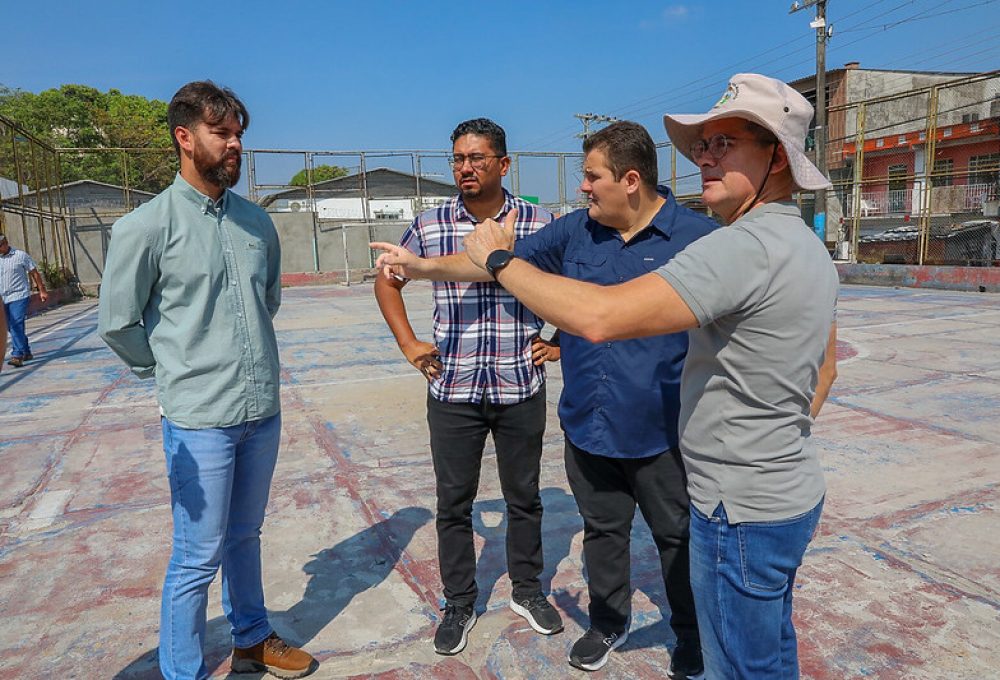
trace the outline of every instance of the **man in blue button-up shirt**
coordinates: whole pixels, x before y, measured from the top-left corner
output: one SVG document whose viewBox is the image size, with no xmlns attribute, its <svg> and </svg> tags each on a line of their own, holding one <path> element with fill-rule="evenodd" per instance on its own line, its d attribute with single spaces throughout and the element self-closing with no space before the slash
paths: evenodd
<svg viewBox="0 0 1000 680">
<path fill-rule="evenodd" d="M 279 361 L 272 319 L 280 305 L 280 253 L 277 232 L 262 209 L 229 190 L 240 177 L 242 135 L 250 120 L 246 108 L 233 92 L 208 82 L 192 82 L 179 89 L 168 107 L 168 118 L 181 170 L 171 187 L 114 224 L 102 285 L 99 308 L 99 334 L 139 378 L 156 377 L 173 517 L 173 547 L 162 594 L 159 656 L 160 669 L 167 680 L 208 678 L 201 645 L 205 637 L 208 589 L 221 565 L 223 608 L 231 626 L 234 645 L 232 668 L 235 672 L 268 671 L 289 678 L 303 677 L 318 665 L 309 654 L 286 645 L 271 628 L 263 600 L 259 539 L 280 439 Z"/>
<path fill-rule="evenodd" d="M 630 615 L 630 532 L 636 504 L 649 524 L 658 550 L 672 615 L 670 623 L 678 639 L 670 667 L 674 676 L 696 675 L 701 669 L 700 647 L 688 572 L 689 499 L 678 444 L 679 384 L 688 341 L 685 333 L 607 343 L 595 343 L 562 331 L 560 339 L 564 385 L 558 413 L 566 436 L 566 473 L 584 521 L 584 551 L 590 599 L 590 629 L 571 649 L 570 663 L 585 670 L 597 670 L 605 664 L 611 651 L 625 642 Z M 620 122 L 607 127 L 585 140 L 584 179 L 580 189 L 590 197 L 589 209 L 575 211 L 516 241 L 513 254 L 543 270 L 598 284 L 622 283 L 656 270 L 689 244 L 719 226 L 715 222 L 679 205 L 666 187 L 657 187 L 656 148 L 647 131 L 636 123 Z M 374 244 L 386 251 L 398 274 L 421 278 L 482 280 L 483 272 L 459 255 L 419 260 L 385 244 Z"/>
<path fill-rule="evenodd" d="M 671 613 L 671 626 L 679 641 L 673 655 L 673 670 L 682 675 L 700 672 L 698 635 L 688 569 L 688 500 L 684 470 L 678 446 L 679 385 L 688 342 L 685 333 L 594 344 L 575 334 L 560 332 L 564 386 L 558 411 L 566 439 L 565 458 L 567 477 L 584 520 L 584 557 L 588 575 L 590 630 L 573 646 L 569 663 L 586 670 L 596 670 L 605 664 L 609 652 L 626 640 L 630 615 L 630 530 L 637 504 L 649 526 L 658 550 Z M 678 204 L 667 187 L 657 187 L 655 146 L 645 129 L 636 124 L 621 121 L 586 139 L 583 190 L 590 198 L 590 209 L 574 211 L 536 234 L 516 241 L 513 253 L 542 270 L 597 284 L 616 284 L 654 271 L 692 242 L 717 227 L 716 223 Z"/>
</svg>

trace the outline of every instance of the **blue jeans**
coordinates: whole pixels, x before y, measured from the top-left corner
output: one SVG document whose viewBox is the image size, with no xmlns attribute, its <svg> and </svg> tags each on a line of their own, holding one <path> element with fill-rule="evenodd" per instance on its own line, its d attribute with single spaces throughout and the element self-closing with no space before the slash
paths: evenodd
<svg viewBox="0 0 1000 680">
<path fill-rule="evenodd" d="M 12 302 L 4 302 L 4 308 L 11 338 L 11 357 L 22 357 L 31 353 L 25 329 L 25 322 L 30 301 L 30 297 Z"/>
<path fill-rule="evenodd" d="M 173 548 L 164 583 L 161 606 L 159 661 L 161 671 L 167 680 L 199 680 L 208 676 L 203 656 L 209 586 L 222 566 L 222 606 L 230 624 L 235 647 L 252 647 L 272 633 L 264 604 L 260 554 L 260 534 L 278 449 L 281 425 L 280 413 L 264 419 L 224 428 L 184 429 L 162 417 L 163 442 L 171 491 L 173 523 Z"/>
<path fill-rule="evenodd" d="M 730 524 L 722 503 L 709 518 L 692 505 L 690 541 L 691 576 L 705 667 L 705 678 L 712 680 L 791 680 L 799 677 L 796 636 L 792 621 L 792 596 L 796 572 L 819 521 L 823 500 L 812 509 L 801 515 L 777 521 Z"/>
</svg>

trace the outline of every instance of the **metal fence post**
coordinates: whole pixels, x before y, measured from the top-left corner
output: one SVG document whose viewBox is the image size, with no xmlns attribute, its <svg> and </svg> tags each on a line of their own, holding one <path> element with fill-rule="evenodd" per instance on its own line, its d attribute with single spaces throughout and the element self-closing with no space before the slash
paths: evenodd
<svg viewBox="0 0 1000 680">
<path fill-rule="evenodd" d="M 305 165 L 307 186 L 306 184 L 306 200 L 310 211 L 312 228 L 312 244 L 314 272 L 318 273 L 320 270 L 320 263 L 318 243 L 318 225 L 317 214 L 318 206 L 316 205 L 315 196 L 313 185 L 313 155 L 309 152 L 303 153 Z"/>
<path fill-rule="evenodd" d="M 866 114 L 866 104 L 862 102 L 858 107 L 856 115 L 855 155 L 852 200 L 852 226 L 850 259 L 855 265 L 858 261 L 858 254 L 860 231 L 861 208 L 862 202 L 864 149 Z"/>
<path fill-rule="evenodd" d="M 921 197 L 921 207 L 918 246 L 918 264 L 923 265 L 928 255 L 930 239 L 931 223 L 930 215 L 931 207 L 931 190 L 930 183 L 933 172 L 933 166 L 936 152 L 937 119 L 938 97 L 938 86 L 933 86 L 930 91 L 925 142 L 925 151 L 924 176 Z"/>
</svg>

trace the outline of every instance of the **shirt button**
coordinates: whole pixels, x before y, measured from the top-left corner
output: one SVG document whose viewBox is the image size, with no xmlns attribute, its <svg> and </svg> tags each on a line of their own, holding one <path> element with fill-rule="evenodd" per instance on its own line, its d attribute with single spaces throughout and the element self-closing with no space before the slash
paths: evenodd
<svg viewBox="0 0 1000 680">
<path fill-rule="evenodd" d="M 607 348 L 611 348 L 612 344 L 611 342 L 607 342 L 606 345 Z"/>
<path fill-rule="evenodd" d="M 624 276 L 620 276 L 619 279 L 620 282 L 624 282 Z"/>
<path fill-rule="evenodd" d="M 602 374 L 601 377 L 602 380 L 607 380 L 607 374 Z"/>
<path fill-rule="evenodd" d="M 604 411 L 603 407 L 599 406 L 596 409 L 597 413 L 603 413 Z"/>
</svg>

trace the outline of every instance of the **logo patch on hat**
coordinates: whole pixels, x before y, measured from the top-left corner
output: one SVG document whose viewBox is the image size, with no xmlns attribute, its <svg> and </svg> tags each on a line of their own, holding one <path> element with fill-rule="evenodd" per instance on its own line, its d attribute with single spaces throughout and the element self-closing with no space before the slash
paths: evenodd
<svg viewBox="0 0 1000 680">
<path fill-rule="evenodd" d="M 721 106 L 731 100 L 735 100 L 738 96 L 739 90 L 739 86 L 731 82 L 728 85 L 727 90 L 713 107 L 713 109 Z"/>
</svg>

